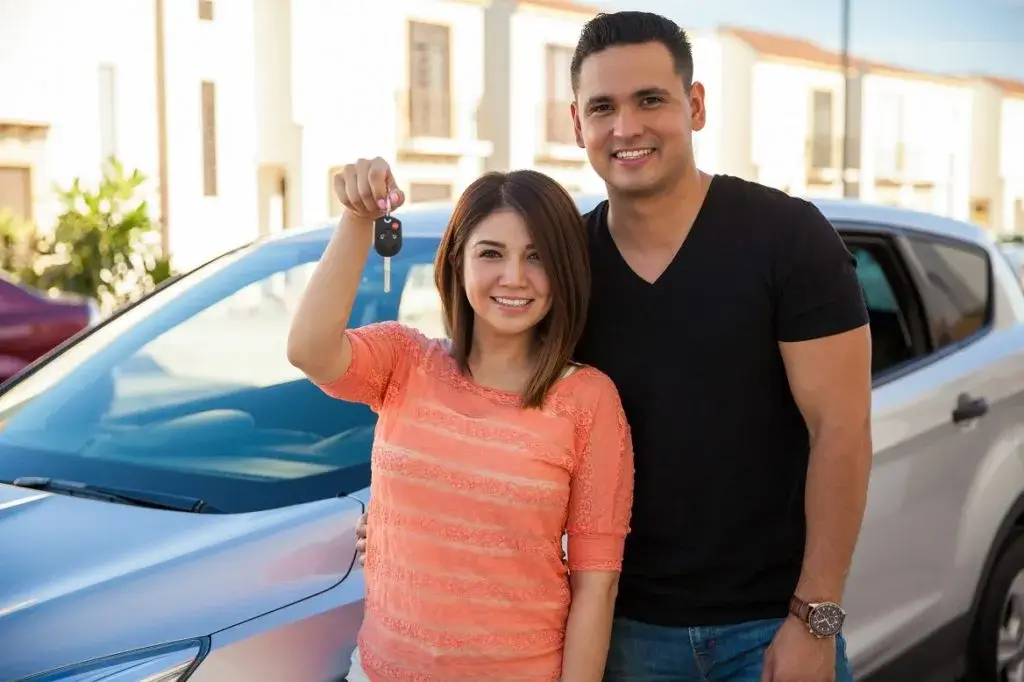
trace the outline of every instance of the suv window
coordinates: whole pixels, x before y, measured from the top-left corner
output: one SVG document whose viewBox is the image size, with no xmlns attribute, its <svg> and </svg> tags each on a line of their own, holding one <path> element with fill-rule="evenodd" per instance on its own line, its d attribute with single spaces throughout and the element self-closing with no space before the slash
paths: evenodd
<svg viewBox="0 0 1024 682">
<path fill-rule="evenodd" d="M 106 324 L 0 396 L 0 480 L 35 475 L 199 497 L 219 509 L 233 512 L 272 508 L 355 491 L 369 486 L 369 455 L 377 416 L 366 407 L 327 397 L 286 360 L 286 340 L 291 317 L 326 242 L 276 241 L 218 261 L 170 286 Z M 382 259 L 371 253 L 350 322 L 358 326 L 385 319 L 401 319 L 433 335 L 441 312 L 430 270 L 437 241 L 407 238 L 402 257 L 393 261 L 391 293 L 383 293 Z"/>
<path fill-rule="evenodd" d="M 882 237 L 859 234 L 842 234 L 847 246 L 856 259 L 857 274 L 868 311 L 872 341 L 872 373 L 875 379 L 927 355 L 929 346 L 919 307 L 909 274 L 890 240 Z"/>
<path fill-rule="evenodd" d="M 898 313 L 899 309 L 893 290 L 881 266 L 869 250 L 864 247 L 858 247 L 853 250 L 856 261 L 857 274 L 865 299 L 868 308 L 879 312 Z"/>
<path fill-rule="evenodd" d="M 920 237 L 913 237 L 908 240 L 915 256 L 921 265 L 928 283 L 924 293 L 937 349 L 965 340 L 980 331 L 988 324 L 990 316 L 990 265 L 987 252 L 980 248 L 965 244 L 957 244 Z"/>
</svg>

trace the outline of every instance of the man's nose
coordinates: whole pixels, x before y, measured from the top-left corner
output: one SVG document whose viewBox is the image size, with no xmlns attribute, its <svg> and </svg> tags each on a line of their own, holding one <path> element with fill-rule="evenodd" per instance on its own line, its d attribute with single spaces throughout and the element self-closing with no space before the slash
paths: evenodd
<svg viewBox="0 0 1024 682">
<path fill-rule="evenodd" d="M 628 139 L 639 135 L 643 132 L 643 127 L 639 113 L 632 107 L 627 106 L 620 107 L 616 115 L 613 131 L 616 137 Z"/>
</svg>

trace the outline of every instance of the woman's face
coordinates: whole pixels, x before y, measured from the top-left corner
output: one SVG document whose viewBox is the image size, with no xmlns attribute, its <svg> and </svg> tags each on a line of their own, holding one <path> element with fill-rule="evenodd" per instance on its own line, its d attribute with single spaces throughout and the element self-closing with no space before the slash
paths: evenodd
<svg viewBox="0 0 1024 682">
<path fill-rule="evenodd" d="M 468 239 L 464 254 L 464 285 L 468 300 L 476 315 L 474 327 L 476 333 L 486 331 L 499 336 L 512 336 L 528 333 L 546 316 L 551 306 L 549 280 L 526 225 L 521 216 L 513 210 L 501 210 L 488 216 L 477 225 Z"/>
</svg>

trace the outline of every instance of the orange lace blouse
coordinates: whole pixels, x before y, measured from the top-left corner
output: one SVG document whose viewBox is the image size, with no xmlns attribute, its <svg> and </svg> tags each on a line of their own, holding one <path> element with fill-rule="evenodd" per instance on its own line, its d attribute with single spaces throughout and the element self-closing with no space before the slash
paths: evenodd
<svg viewBox="0 0 1024 682">
<path fill-rule="evenodd" d="M 500 681 L 555 682 L 559 677 L 570 594 L 567 571 L 619 571 L 629 523 L 633 488 L 632 444 L 619 397 L 609 377 L 585 366 L 557 382 L 543 410 L 521 410 L 517 395 L 483 387 L 462 376 L 443 341 L 432 340 L 396 322 L 382 322 L 346 331 L 352 346 L 352 364 L 341 378 L 320 387 L 330 396 L 369 405 L 379 416 L 371 462 L 371 501 L 368 509 L 369 541 L 365 557 L 366 603 L 359 644 L 363 669 L 372 681 L 405 682 Z M 567 566 L 562 551 L 563 532 L 568 534 Z"/>
</svg>

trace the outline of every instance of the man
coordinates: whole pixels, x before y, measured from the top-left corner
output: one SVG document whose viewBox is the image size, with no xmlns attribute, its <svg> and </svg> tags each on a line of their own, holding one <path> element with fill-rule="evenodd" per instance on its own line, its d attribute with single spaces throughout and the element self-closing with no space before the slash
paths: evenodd
<svg viewBox="0 0 1024 682">
<path fill-rule="evenodd" d="M 697 169 L 690 138 L 705 125 L 705 88 L 693 79 L 692 52 L 685 33 L 672 21 L 648 12 L 621 12 L 596 16 L 583 30 L 571 65 L 576 139 L 607 186 L 608 199 L 587 215 L 594 282 L 588 324 L 576 358 L 609 374 L 620 391 L 634 440 L 636 481 L 631 533 L 627 539 L 605 682 L 848 682 L 852 679 L 841 633 L 843 588 L 863 516 L 870 465 L 870 339 L 865 308 L 851 256 L 833 227 L 812 204 L 760 185 L 724 175 L 709 176 Z"/>
</svg>

